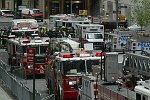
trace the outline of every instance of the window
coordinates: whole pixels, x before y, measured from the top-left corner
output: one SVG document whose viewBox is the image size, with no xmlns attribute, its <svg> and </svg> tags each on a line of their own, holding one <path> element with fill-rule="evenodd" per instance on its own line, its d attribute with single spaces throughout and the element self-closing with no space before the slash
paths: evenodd
<svg viewBox="0 0 150 100">
<path fill-rule="evenodd" d="M 141 95 L 137 93 L 136 94 L 136 100 L 141 100 Z"/>
<path fill-rule="evenodd" d="M 33 14 L 39 14 L 41 12 L 38 10 L 33 10 Z"/>
<path fill-rule="evenodd" d="M 79 73 L 80 74 L 81 73 L 85 73 L 85 61 L 81 60 L 82 61 L 66 61 L 62 62 L 64 73 L 66 75 L 75 75 Z"/>
<path fill-rule="evenodd" d="M 86 63 L 87 67 L 87 70 L 89 74 L 92 72 L 92 65 L 99 65 L 100 64 L 100 60 L 88 60 L 86 61 L 87 65 Z"/>
<path fill-rule="evenodd" d="M 13 14 L 13 11 L 1 11 L 5 14 Z"/>
<path fill-rule="evenodd" d="M 103 38 L 102 34 L 96 34 L 90 33 L 88 34 L 87 35 L 87 39 L 103 39 Z"/>
<path fill-rule="evenodd" d="M 144 95 L 143 94 L 142 100 L 148 100 L 148 96 Z"/>
<path fill-rule="evenodd" d="M 46 54 L 46 51 L 48 46 L 40 46 L 40 54 Z"/>
</svg>

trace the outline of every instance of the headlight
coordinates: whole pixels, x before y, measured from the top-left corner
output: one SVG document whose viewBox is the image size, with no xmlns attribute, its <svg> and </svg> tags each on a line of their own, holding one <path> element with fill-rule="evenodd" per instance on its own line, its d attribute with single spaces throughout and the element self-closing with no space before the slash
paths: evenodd
<svg viewBox="0 0 150 100">
<path fill-rule="evenodd" d="M 74 85 L 78 83 L 75 81 L 71 81 L 70 80 L 69 85 Z"/>
<path fill-rule="evenodd" d="M 28 68 L 29 69 L 33 69 L 33 65 L 28 65 L 27 69 Z"/>
<path fill-rule="evenodd" d="M 69 82 L 69 85 L 73 85 L 73 82 Z"/>
</svg>

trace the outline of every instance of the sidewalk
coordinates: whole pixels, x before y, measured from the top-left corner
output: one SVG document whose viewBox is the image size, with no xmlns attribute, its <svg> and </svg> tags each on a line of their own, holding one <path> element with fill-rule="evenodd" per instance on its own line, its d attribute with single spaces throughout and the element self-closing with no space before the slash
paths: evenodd
<svg viewBox="0 0 150 100">
<path fill-rule="evenodd" d="M 6 87 L 6 86 L 0 79 L 0 92 L 1 96 L 0 94 L 0 100 L 18 100 L 12 93 L 9 89 L 10 88 Z"/>
</svg>

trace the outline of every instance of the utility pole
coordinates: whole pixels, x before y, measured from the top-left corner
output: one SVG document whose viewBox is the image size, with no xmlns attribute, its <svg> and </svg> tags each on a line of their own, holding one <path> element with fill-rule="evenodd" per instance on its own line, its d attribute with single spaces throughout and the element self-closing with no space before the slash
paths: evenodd
<svg viewBox="0 0 150 100">
<path fill-rule="evenodd" d="M 71 4 L 70 6 L 71 8 L 71 15 L 72 13 L 72 0 L 71 1 L 70 5 Z"/>
<path fill-rule="evenodd" d="M 34 56 L 33 69 L 33 100 L 35 100 L 35 59 L 36 61 L 35 56 L 35 50 L 34 52 Z"/>
<path fill-rule="evenodd" d="M 118 29 L 118 0 L 115 0 L 116 6 L 116 29 Z"/>
</svg>

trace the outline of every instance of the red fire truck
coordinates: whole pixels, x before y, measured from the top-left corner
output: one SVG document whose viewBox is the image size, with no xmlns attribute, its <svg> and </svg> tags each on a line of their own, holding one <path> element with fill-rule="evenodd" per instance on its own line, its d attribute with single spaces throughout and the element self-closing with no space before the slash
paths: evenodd
<svg viewBox="0 0 150 100">
<path fill-rule="evenodd" d="M 22 38 L 15 38 L 15 36 L 10 36 L 8 40 L 7 50 L 8 52 L 8 57 L 9 55 L 8 61 L 9 65 L 11 65 L 13 70 L 16 67 L 14 66 L 18 66 L 25 70 L 25 75 L 28 76 L 32 75 L 33 73 L 33 64 L 35 67 L 35 74 L 39 75 L 43 74 L 44 76 L 45 72 L 45 65 L 47 64 L 46 61 L 47 61 L 46 58 L 46 52 L 49 42 L 48 43 L 49 38 L 47 37 L 42 37 L 42 38 L 37 36 L 33 37 L 26 38 L 28 37 Z M 35 58 L 35 63 L 34 61 Z"/>
<path fill-rule="evenodd" d="M 46 78 L 47 86 L 49 90 L 50 94 L 55 94 L 55 98 L 56 100 L 67 99 L 77 99 L 79 95 L 78 93 L 80 88 L 81 88 L 81 76 L 85 75 L 89 75 L 92 74 L 92 65 L 99 65 L 101 60 L 103 57 L 102 53 L 99 52 L 94 55 L 95 54 L 91 54 L 86 51 L 79 51 L 74 54 L 68 53 L 59 53 L 59 55 L 54 57 L 49 60 L 48 65 L 46 68 Z"/>
</svg>

